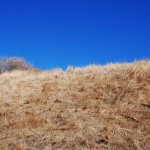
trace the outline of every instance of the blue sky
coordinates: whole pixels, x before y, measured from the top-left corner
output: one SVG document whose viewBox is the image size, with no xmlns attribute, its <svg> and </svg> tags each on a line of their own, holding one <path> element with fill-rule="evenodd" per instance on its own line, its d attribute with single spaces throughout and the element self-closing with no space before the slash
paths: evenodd
<svg viewBox="0 0 150 150">
<path fill-rule="evenodd" d="M 136 59 L 150 58 L 150 0 L 2 0 L 0 3 L 0 56 L 19 56 L 23 57 L 28 61 L 34 64 L 34 66 L 44 69 L 49 69 L 57 67 L 65 68 L 69 65 L 78 66 L 82 66 L 90 64 L 105 64 L 111 62 L 116 62 L 133 61 Z"/>
</svg>

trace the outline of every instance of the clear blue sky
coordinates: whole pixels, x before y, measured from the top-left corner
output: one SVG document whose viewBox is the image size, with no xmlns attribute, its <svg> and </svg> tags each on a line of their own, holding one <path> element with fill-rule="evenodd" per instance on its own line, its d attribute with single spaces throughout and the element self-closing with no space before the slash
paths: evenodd
<svg viewBox="0 0 150 150">
<path fill-rule="evenodd" d="M 66 68 L 67 65 L 82 66 L 89 64 L 103 64 L 111 62 L 116 62 L 133 61 L 136 59 L 150 58 L 150 0 L 0 0 L 0 56 L 19 56 L 23 57 L 32 63 L 37 67 L 44 69 L 48 69 L 56 67 Z"/>
</svg>

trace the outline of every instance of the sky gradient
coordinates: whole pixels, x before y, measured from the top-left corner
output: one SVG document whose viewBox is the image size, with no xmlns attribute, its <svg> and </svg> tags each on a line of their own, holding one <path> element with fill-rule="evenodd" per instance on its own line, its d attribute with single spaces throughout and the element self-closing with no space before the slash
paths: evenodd
<svg viewBox="0 0 150 150">
<path fill-rule="evenodd" d="M 105 64 L 111 62 L 129 62 L 140 59 L 150 58 L 150 0 L 73 0 L 4 0 L 0 2 L 0 56 L 18 56 L 23 57 L 28 61 L 34 64 L 34 66 L 43 69 L 49 69 L 57 67 L 60 67 L 64 69 L 69 65 L 78 66 L 84 66 L 90 64 Z"/>
</svg>

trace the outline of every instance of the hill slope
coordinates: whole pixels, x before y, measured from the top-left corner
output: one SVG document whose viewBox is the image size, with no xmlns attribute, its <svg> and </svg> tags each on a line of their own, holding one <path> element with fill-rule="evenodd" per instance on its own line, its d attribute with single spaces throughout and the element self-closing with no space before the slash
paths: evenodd
<svg viewBox="0 0 150 150">
<path fill-rule="evenodd" d="M 104 66 L 88 66 L 84 68 L 70 68 L 65 72 L 58 69 L 51 71 L 40 72 L 32 70 L 28 71 L 18 71 L 8 72 L 0 74 L 0 150 L 18 150 L 22 149 L 27 150 L 56 150 L 66 150 L 111 149 L 121 150 L 130 149 L 146 150 L 150 149 L 150 61 L 139 61 L 134 63 L 112 64 Z"/>
</svg>

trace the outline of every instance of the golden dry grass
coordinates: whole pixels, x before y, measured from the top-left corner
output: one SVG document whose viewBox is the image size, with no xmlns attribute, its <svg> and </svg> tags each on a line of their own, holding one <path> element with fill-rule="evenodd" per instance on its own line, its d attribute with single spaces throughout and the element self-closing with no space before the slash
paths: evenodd
<svg viewBox="0 0 150 150">
<path fill-rule="evenodd" d="M 133 150 L 150 150 L 150 60 L 146 61 L 138 61 L 133 63 L 113 64 L 102 66 L 97 66 L 95 65 L 82 68 L 69 68 L 66 72 L 59 69 L 42 72 L 34 70 L 8 72 L 0 74 L 0 150 L 72 150 Z"/>
</svg>

